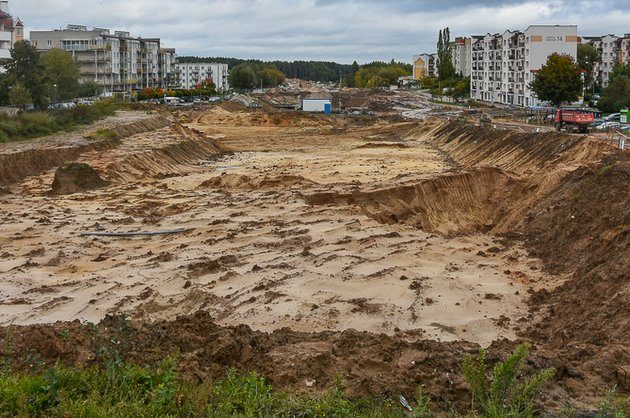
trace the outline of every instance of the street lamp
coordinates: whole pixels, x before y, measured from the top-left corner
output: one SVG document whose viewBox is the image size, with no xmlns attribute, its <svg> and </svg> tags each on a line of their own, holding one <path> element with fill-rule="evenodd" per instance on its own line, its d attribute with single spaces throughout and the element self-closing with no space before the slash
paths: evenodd
<svg viewBox="0 0 630 418">
<path fill-rule="evenodd" d="M 57 100 L 57 84 L 53 84 L 54 91 L 53 102 L 56 108 Z"/>
</svg>

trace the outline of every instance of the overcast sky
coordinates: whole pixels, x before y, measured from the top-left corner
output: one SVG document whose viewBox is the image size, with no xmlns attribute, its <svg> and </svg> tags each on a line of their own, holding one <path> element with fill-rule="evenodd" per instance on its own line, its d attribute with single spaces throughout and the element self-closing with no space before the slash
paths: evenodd
<svg viewBox="0 0 630 418">
<path fill-rule="evenodd" d="M 292 60 L 296 59 L 333 60 L 345 63 L 396 59 L 410 62 L 412 55 L 424 52 L 434 52 L 439 28 L 449 26 L 453 37 L 458 36 L 502 32 L 506 29 L 524 29 L 532 23 L 577 24 L 579 35 L 621 34 L 630 32 L 630 9 L 628 0 L 525 0 L 521 1 L 489 0 L 222 0 L 10 0 L 11 13 L 23 19 L 27 30 L 47 30 L 64 26 L 69 23 L 131 31 L 134 36 L 160 37 L 166 47 L 176 47 L 179 55 L 222 56 L 249 58 Z"/>
</svg>

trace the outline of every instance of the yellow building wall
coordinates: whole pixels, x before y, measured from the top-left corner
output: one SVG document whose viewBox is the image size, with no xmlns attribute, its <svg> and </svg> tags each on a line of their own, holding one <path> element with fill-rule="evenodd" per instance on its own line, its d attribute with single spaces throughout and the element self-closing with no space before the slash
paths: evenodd
<svg viewBox="0 0 630 418">
<path fill-rule="evenodd" d="M 421 80 L 426 77 L 425 70 L 425 61 L 420 58 L 414 62 L 413 71 L 413 76 L 414 80 Z"/>
</svg>

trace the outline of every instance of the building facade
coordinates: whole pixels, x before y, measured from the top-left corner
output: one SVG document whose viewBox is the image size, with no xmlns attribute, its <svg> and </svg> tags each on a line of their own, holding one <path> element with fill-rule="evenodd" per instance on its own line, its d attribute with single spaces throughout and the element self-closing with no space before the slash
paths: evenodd
<svg viewBox="0 0 630 418">
<path fill-rule="evenodd" d="M 459 37 L 451 44 L 452 52 L 452 61 L 456 74 L 463 77 L 469 77 L 471 74 L 471 67 L 472 63 L 471 61 L 472 53 L 471 55 L 472 42 L 471 38 L 465 37 Z"/>
<path fill-rule="evenodd" d="M 436 54 L 421 54 L 413 57 L 413 76 L 414 80 L 421 80 L 427 77 L 437 77 Z"/>
<path fill-rule="evenodd" d="M 148 88 L 166 88 L 167 82 L 176 85 L 174 64 L 176 57 L 174 49 L 162 49 L 160 39 L 133 37 L 129 32 L 119 31 L 112 33 L 109 29 L 99 28 L 88 30 L 86 26 L 78 25 L 68 25 L 66 29 L 47 31 L 34 31 L 30 33 L 31 43 L 40 51 L 47 51 L 53 49 L 60 49 L 71 53 L 79 65 L 81 82 L 95 82 L 103 87 L 105 93 L 126 92 Z"/>
<path fill-rule="evenodd" d="M 9 9 L 8 0 L 0 0 L 0 60 L 10 59 L 10 52 L 13 47 L 13 44 L 18 41 L 24 40 L 24 26 L 22 22 L 19 18 L 13 18 Z"/>
<path fill-rule="evenodd" d="M 590 36 L 581 38 L 581 43 L 591 45 L 597 49 L 601 55 L 601 61 L 594 67 L 594 77 L 596 84 L 604 88 L 609 86 L 610 76 L 616 65 L 621 64 L 630 64 L 630 32 L 621 37 L 612 34 L 595 37 Z"/>
<path fill-rule="evenodd" d="M 218 91 L 225 91 L 229 90 L 229 82 L 228 77 L 229 75 L 228 64 L 216 63 L 183 63 L 181 62 L 177 64 L 177 70 L 179 78 L 179 87 L 183 89 L 193 89 L 198 85 L 202 84 L 208 80 L 212 80 L 215 86 Z"/>
<path fill-rule="evenodd" d="M 571 56 L 574 60 L 577 59 L 577 25 L 532 25 L 523 32 L 519 31 L 507 31 L 502 34 L 488 34 L 484 36 L 475 36 L 471 38 L 471 98 L 478 100 L 509 105 L 530 107 L 540 105 L 539 101 L 529 88 L 529 84 L 534 78 L 535 74 L 545 64 L 548 57 L 554 53 Z"/>
</svg>

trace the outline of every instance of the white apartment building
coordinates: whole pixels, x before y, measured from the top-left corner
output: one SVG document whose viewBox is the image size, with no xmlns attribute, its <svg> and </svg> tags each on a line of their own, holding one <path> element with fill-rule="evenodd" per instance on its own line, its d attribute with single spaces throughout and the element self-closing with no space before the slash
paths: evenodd
<svg viewBox="0 0 630 418">
<path fill-rule="evenodd" d="M 177 69 L 179 77 L 179 87 L 186 90 L 194 89 L 197 85 L 202 84 L 207 80 L 212 80 L 218 91 L 225 91 L 229 90 L 229 82 L 228 77 L 229 75 L 228 64 L 216 63 L 183 63 L 181 62 L 177 64 Z"/>
<path fill-rule="evenodd" d="M 471 74 L 472 43 L 471 38 L 463 37 L 459 37 L 451 44 L 452 50 L 452 61 L 456 74 L 465 77 L 469 77 Z"/>
<path fill-rule="evenodd" d="M 610 75 L 617 64 L 630 64 L 630 33 L 620 37 L 613 35 L 607 35 L 595 37 L 582 37 L 581 42 L 585 44 L 589 44 L 595 47 L 601 54 L 601 62 L 596 65 L 594 71 L 595 76 L 594 78 L 596 83 L 603 88 L 607 87 L 609 83 Z"/>
<path fill-rule="evenodd" d="M 20 41 L 24 39 L 24 28 L 23 24 L 19 18 L 14 19 L 11 15 L 8 4 L 8 0 L 0 0 L 0 60 L 10 59 L 10 52 L 15 42 Z"/>
<path fill-rule="evenodd" d="M 524 32 L 518 31 L 507 31 L 502 34 L 488 34 L 484 36 L 474 36 L 471 40 L 471 97 L 477 100 L 510 105 L 530 107 L 539 105 L 539 101 L 529 88 L 529 84 L 551 54 L 556 53 L 570 56 L 577 60 L 577 46 L 578 38 L 576 25 L 531 25 Z"/>
<path fill-rule="evenodd" d="M 68 25 L 65 29 L 46 31 L 34 31 L 30 33 L 31 43 L 40 51 L 47 51 L 53 49 L 59 49 L 70 52 L 79 65 L 81 81 L 86 82 L 93 81 L 101 85 L 106 93 L 125 92 L 142 89 L 147 87 L 158 88 L 164 87 L 165 70 L 172 78 L 175 73 L 175 51 L 171 49 L 161 49 L 160 39 L 152 38 L 148 39 L 132 37 L 129 32 L 117 31 L 112 34 L 109 29 L 99 28 L 88 30 L 86 26 L 78 25 Z"/>
</svg>

